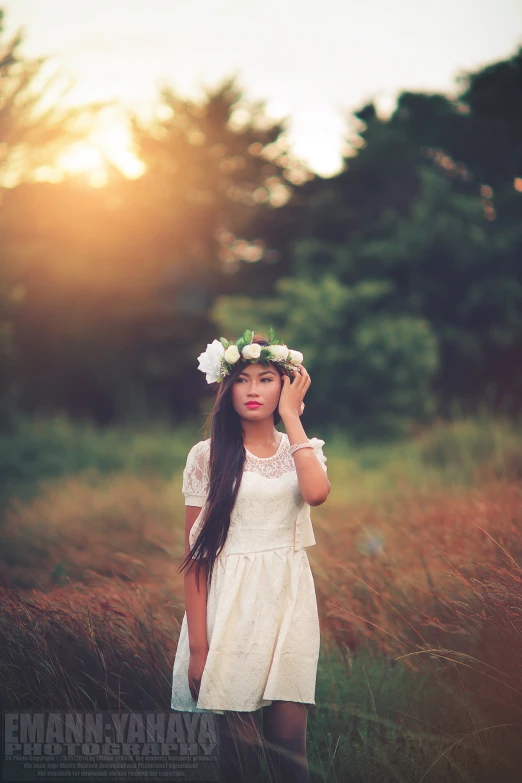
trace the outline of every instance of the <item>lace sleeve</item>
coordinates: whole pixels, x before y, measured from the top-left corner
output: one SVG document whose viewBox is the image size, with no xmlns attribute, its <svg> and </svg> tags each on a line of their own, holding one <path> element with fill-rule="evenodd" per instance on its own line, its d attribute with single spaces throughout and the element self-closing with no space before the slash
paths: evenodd
<svg viewBox="0 0 522 783">
<path fill-rule="evenodd" d="M 314 437 L 309 439 L 309 442 L 314 445 L 314 452 L 320 461 L 324 471 L 327 472 L 327 464 L 326 466 L 327 458 L 323 452 L 322 447 L 325 443 L 325 441 L 318 438 Z"/>
<path fill-rule="evenodd" d="M 209 450 L 207 442 L 201 441 L 193 446 L 189 452 L 185 468 L 183 474 L 182 491 L 185 497 L 185 505 L 196 506 L 202 507 L 205 503 L 208 492 L 209 484 L 208 466 L 209 458 Z"/>
</svg>

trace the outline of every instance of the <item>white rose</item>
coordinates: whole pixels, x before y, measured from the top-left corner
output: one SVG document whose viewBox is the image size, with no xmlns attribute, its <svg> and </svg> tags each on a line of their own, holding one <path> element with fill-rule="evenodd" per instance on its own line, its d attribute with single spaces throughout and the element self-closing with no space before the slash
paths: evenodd
<svg viewBox="0 0 522 783">
<path fill-rule="evenodd" d="M 295 365 L 302 364 L 303 360 L 303 354 L 300 352 L 296 350 L 290 350 L 290 360 L 291 364 Z"/>
<path fill-rule="evenodd" d="M 286 360 L 288 356 L 289 351 L 288 346 L 284 345 L 275 344 L 270 346 L 270 351 L 272 355 L 275 359 L 282 360 Z"/>
<path fill-rule="evenodd" d="M 245 360 L 254 359 L 259 359 L 261 351 L 261 346 L 256 343 L 246 344 L 242 349 L 241 354 Z"/>
<path fill-rule="evenodd" d="M 224 347 L 220 341 L 215 338 L 212 344 L 207 344 L 206 352 L 204 352 L 198 357 L 199 365 L 198 369 L 206 373 L 206 378 L 208 384 L 216 381 L 220 377 L 221 361 L 225 351 Z"/>
<path fill-rule="evenodd" d="M 236 345 L 230 345 L 226 350 L 224 354 L 225 360 L 230 364 L 235 364 L 239 360 L 240 356 L 239 351 Z"/>
</svg>

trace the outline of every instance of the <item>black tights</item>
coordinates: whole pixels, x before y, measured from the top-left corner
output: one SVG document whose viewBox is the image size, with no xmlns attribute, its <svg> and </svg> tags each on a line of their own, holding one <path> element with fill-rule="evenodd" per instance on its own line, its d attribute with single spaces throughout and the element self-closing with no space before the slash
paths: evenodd
<svg viewBox="0 0 522 783">
<path fill-rule="evenodd" d="M 306 755 L 306 733 L 308 708 L 306 704 L 284 701 L 273 701 L 271 705 L 263 708 L 263 732 L 260 731 L 260 711 L 250 712 L 229 712 L 219 716 L 220 734 L 220 780 L 224 783 L 254 783 L 259 780 L 261 757 L 264 757 L 271 783 L 309 783 L 310 780 Z"/>
</svg>

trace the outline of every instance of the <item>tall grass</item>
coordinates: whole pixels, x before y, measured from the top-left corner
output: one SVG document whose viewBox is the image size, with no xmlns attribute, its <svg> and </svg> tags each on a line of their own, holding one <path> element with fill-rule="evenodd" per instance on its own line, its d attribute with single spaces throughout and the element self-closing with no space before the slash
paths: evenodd
<svg viewBox="0 0 522 783">
<path fill-rule="evenodd" d="M 26 594 L 4 587 L 0 589 L 2 612 L 0 616 L 0 632 L 2 640 L 0 663 L 3 703 L 9 706 L 38 709 L 147 709 L 170 710 L 169 671 L 175 649 L 175 634 L 179 632 L 172 606 L 167 603 L 160 612 L 156 610 L 156 597 L 137 583 L 115 585 L 113 581 L 102 580 L 98 585 L 72 584 L 46 592 L 36 591 Z"/>
<path fill-rule="evenodd" d="M 157 424 L 142 429 L 118 427 L 97 428 L 86 421 L 74 421 L 65 415 L 57 415 L 47 418 L 36 415 L 31 417 L 20 416 L 14 419 L 10 431 L 0 433 L 0 501 L 4 505 L 14 495 L 28 498 L 37 493 L 42 480 L 94 472 L 105 476 L 123 471 L 127 474 L 169 477 L 183 466 L 188 449 L 201 436 L 194 425 L 181 425 L 174 431 L 166 425 Z"/>
<path fill-rule="evenodd" d="M 510 481 L 493 479 L 479 489 L 432 492 L 394 493 L 377 511 L 369 504 L 351 508 L 348 525 L 324 520 L 320 528 L 320 552 L 313 552 L 313 570 L 327 637 L 344 656 L 345 670 L 353 682 L 356 662 L 372 654 L 381 673 L 392 660 L 402 672 L 412 672 L 412 685 L 421 677 L 430 683 L 429 696 L 423 686 L 423 701 L 404 712 L 403 725 L 416 736 L 421 728 L 429 727 L 433 739 L 446 737 L 449 761 L 454 755 L 448 751 L 457 740 L 459 753 L 464 750 L 475 756 L 479 770 L 501 768 L 506 776 L 522 759 L 522 749 L 516 742 L 522 735 L 522 545 L 520 531 L 522 520 L 522 486 Z M 386 703 L 397 718 L 404 695 L 400 689 L 388 693 Z M 380 730 L 391 718 L 389 711 L 381 709 L 373 718 Z M 365 689 L 360 675 L 355 690 Z M 371 713 L 371 704 L 364 705 L 367 714 Z"/>
<path fill-rule="evenodd" d="M 355 449 L 338 438 L 324 446 L 333 490 L 327 504 L 312 511 L 318 546 L 308 549 L 320 608 L 322 639 L 315 708 L 310 711 L 308 742 L 309 762 L 313 781 L 461 781 L 519 780 L 522 761 L 522 488 L 519 480 L 522 461 L 522 439 L 504 421 L 439 422 L 406 442 Z M 35 448 L 46 466 L 40 476 L 26 468 L 25 483 L 38 482 L 31 492 L 8 499 L 0 527 L 0 679 L 3 703 L 10 706 L 156 709 L 169 710 L 171 669 L 183 611 L 182 577 L 176 571 L 183 548 L 181 472 L 188 449 L 200 433 L 156 433 L 156 453 L 147 433 L 112 437 L 113 458 L 98 462 L 98 433 L 85 431 L 85 442 L 94 444 L 78 469 L 68 457 L 67 439 L 77 438 L 77 431 L 57 424 L 61 457 L 51 471 L 42 444 L 52 436 L 25 432 L 40 444 Z M 13 452 L 23 455 L 28 441 Z"/>
</svg>

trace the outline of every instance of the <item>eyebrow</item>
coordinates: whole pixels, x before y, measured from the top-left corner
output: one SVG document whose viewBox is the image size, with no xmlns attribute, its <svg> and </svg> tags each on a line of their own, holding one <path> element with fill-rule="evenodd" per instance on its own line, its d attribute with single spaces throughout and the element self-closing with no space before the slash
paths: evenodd
<svg viewBox="0 0 522 783">
<path fill-rule="evenodd" d="M 272 374 L 275 375 L 275 372 L 272 370 L 268 370 L 266 371 L 260 372 L 258 375 L 260 376 L 268 374 Z M 248 377 L 248 375 L 246 372 L 242 372 L 238 374 L 240 375 L 238 376 L 245 375 Z"/>
</svg>

